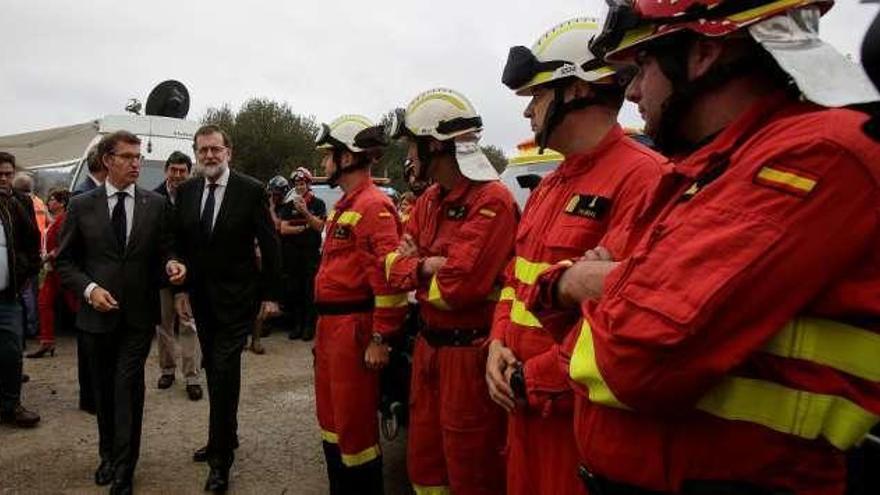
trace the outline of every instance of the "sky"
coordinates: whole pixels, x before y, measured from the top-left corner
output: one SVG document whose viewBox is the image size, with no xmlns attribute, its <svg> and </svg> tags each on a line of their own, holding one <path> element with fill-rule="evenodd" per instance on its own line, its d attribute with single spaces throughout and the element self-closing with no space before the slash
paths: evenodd
<svg viewBox="0 0 880 495">
<path fill-rule="evenodd" d="M 0 52 L 0 136 L 83 122 L 108 114 L 121 113 L 129 97 L 144 101 L 155 84 L 167 79 L 179 79 L 189 88 L 191 99 L 190 119 L 201 119 L 206 109 L 227 103 L 236 109 L 248 98 L 261 97 L 289 103 L 295 112 L 328 122 L 344 113 L 359 113 L 375 119 L 394 107 L 401 107 L 421 91 L 436 87 L 452 87 L 468 96 L 484 119 L 483 142 L 509 151 L 531 134 L 522 113 L 528 100 L 514 95 L 499 82 L 508 49 L 514 45 L 530 45 L 544 32 L 560 21 L 579 16 L 603 17 L 604 0 L 444 0 L 383 0 L 362 3 L 352 0 L 289 1 L 265 0 L 234 1 L 156 0 L 141 3 L 104 0 L 73 2 L 66 0 L 3 0 Z M 857 60 L 861 39 L 878 7 L 853 0 L 837 0 L 837 4 L 823 19 L 820 31 L 822 38 Z M 620 118 L 625 124 L 639 125 L 637 113 L 628 105 Z"/>
</svg>

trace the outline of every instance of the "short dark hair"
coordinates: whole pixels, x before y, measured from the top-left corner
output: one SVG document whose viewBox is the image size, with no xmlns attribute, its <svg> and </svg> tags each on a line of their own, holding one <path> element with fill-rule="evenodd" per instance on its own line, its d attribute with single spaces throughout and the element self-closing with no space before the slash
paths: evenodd
<svg viewBox="0 0 880 495">
<path fill-rule="evenodd" d="M 0 163 L 10 163 L 13 167 L 15 170 L 16 166 L 16 160 L 14 155 L 10 153 L 0 151 Z"/>
<path fill-rule="evenodd" d="M 188 171 L 191 171 L 193 163 L 190 157 L 186 154 L 180 151 L 174 151 L 167 159 L 165 163 L 165 169 L 166 171 L 171 164 L 185 164 Z"/>
<path fill-rule="evenodd" d="M 98 158 L 97 145 L 91 148 L 88 152 L 86 157 L 86 161 L 88 169 L 90 173 L 95 173 L 104 170 L 104 166 L 102 162 Z"/>
<path fill-rule="evenodd" d="M 116 147 L 120 142 L 135 145 L 141 145 L 141 140 L 137 136 L 130 132 L 125 130 L 119 130 L 103 137 L 97 145 L 97 159 L 99 163 L 103 164 L 104 157 L 114 152 Z"/>
<path fill-rule="evenodd" d="M 62 188 L 55 188 L 49 191 L 48 198 L 53 199 L 63 204 L 66 208 L 69 202 L 71 195 L 70 191 L 66 189 Z"/>
<path fill-rule="evenodd" d="M 220 126 L 212 124 L 208 124 L 200 127 L 195 133 L 193 137 L 193 148 L 195 149 L 196 145 L 196 141 L 199 136 L 205 136 L 217 133 L 221 134 L 224 146 L 232 150 L 233 145 L 229 136 Z"/>
</svg>

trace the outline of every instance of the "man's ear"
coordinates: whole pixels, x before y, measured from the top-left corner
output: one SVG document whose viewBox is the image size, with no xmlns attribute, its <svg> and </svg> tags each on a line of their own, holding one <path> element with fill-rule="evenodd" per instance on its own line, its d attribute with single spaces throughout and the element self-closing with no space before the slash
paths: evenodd
<svg viewBox="0 0 880 495">
<path fill-rule="evenodd" d="M 442 142 L 438 140 L 432 138 L 429 142 L 429 151 L 433 153 L 441 152 L 444 148 L 444 146 Z"/>
<path fill-rule="evenodd" d="M 566 89 L 566 101 L 572 101 L 577 99 L 588 98 L 593 95 L 593 90 L 588 82 L 578 79 L 574 79 L 568 86 Z"/>
<path fill-rule="evenodd" d="M 688 60 L 688 76 L 691 81 L 702 76 L 708 72 L 721 58 L 724 51 L 724 45 L 722 41 L 704 38 L 700 38 L 691 44 Z"/>
</svg>

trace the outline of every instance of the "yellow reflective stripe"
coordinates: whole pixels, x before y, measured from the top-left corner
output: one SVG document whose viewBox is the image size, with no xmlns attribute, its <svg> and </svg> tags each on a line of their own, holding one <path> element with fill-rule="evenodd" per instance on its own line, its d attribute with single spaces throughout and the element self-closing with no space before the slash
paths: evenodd
<svg viewBox="0 0 880 495">
<path fill-rule="evenodd" d="M 516 257 L 514 270 L 516 279 L 525 284 L 530 285 L 534 284 L 539 276 L 552 265 L 548 263 L 533 262 L 521 257 Z"/>
<path fill-rule="evenodd" d="M 321 429 L 321 434 L 322 440 L 329 443 L 338 444 L 338 436 L 336 433 Z"/>
<path fill-rule="evenodd" d="M 535 315 L 526 309 L 525 304 L 521 301 L 515 299 L 511 305 L 510 320 L 511 322 L 521 326 L 536 328 L 542 328 L 542 325 Z"/>
<path fill-rule="evenodd" d="M 337 220 L 337 224 L 347 225 L 354 226 L 359 222 L 362 216 L 360 213 L 353 211 L 346 211 L 341 214 Z"/>
<path fill-rule="evenodd" d="M 806 0 L 780 0 L 763 6 L 756 7 L 752 9 L 728 16 L 727 19 L 736 22 L 741 22 L 750 20 L 761 16 L 767 13 L 784 8 L 795 6 L 799 4 L 805 4 Z"/>
<path fill-rule="evenodd" d="M 399 293 L 397 294 L 379 295 L 375 296 L 375 308 L 395 308 L 404 307 L 408 305 L 407 293 Z"/>
<path fill-rule="evenodd" d="M 827 366 L 854 376 L 871 381 L 880 381 L 880 336 L 876 333 L 835 321 L 812 318 L 798 318 L 791 321 L 764 346 L 763 350 L 768 353 L 783 357 L 801 359 Z"/>
<path fill-rule="evenodd" d="M 388 253 L 385 259 L 385 270 L 386 280 L 390 280 L 390 275 L 391 269 L 395 261 L 399 256 L 399 252 L 393 251 Z"/>
<path fill-rule="evenodd" d="M 442 296 L 439 286 L 438 281 L 436 273 L 432 278 L 429 286 L 428 297 L 428 302 L 434 306 L 439 309 L 446 310 L 451 310 L 450 306 L 446 303 Z"/>
<path fill-rule="evenodd" d="M 603 378 L 596 362 L 595 352 L 593 343 L 591 327 L 588 321 L 584 318 L 570 363 L 569 374 L 574 381 L 587 387 L 589 398 L 591 402 L 612 407 L 629 409 L 617 399 Z"/>
<path fill-rule="evenodd" d="M 358 453 L 354 454 L 342 454 L 342 461 L 345 466 L 352 467 L 362 465 L 378 458 L 381 454 L 380 445 L 374 445 Z"/>
<path fill-rule="evenodd" d="M 794 188 L 805 192 L 809 192 L 817 186 L 817 181 L 811 178 L 799 175 L 791 172 L 773 168 L 765 165 L 759 172 L 757 178 L 773 183 Z"/>
<path fill-rule="evenodd" d="M 507 286 L 501 290 L 499 301 L 513 301 L 516 296 L 515 288 Z"/>
<path fill-rule="evenodd" d="M 450 487 L 446 486 L 425 486 L 413 484 L 413 488 L 416 495 L 451 495 Z"/>
<path fill-rule="evenodd" d="M 725 419 L 752 422 L 780 432 L 808 439 L 815 439 L 822 436 L 838 449 L 845 450 L 859 443 L 880 418 L 845 398 L 792 389 L 775 383 L 753 379 L 736 377 L 726 379 L 700 400 L 697 407 L 705 412 Z"/>
</svg>

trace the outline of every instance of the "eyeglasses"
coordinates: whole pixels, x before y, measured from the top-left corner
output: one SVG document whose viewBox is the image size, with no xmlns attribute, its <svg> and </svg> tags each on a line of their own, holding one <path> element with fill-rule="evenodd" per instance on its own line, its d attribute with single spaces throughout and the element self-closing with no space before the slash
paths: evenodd
<svg viewBox="0 0 880 495">
<path fill-rule="evenodd" d="M 131 162 L 139 162 L 143 159 L 143 155 L 139 154 L 130 154 L 126 153 L 122 154 L 112 153 L 108 153 L 112 156 L 114 156 L 124 161 Z"/>
<path fill-rule="evenodd" d="M 209 154 L 220 154 L 228 148 L 224 146 L 206 146 L 197 149 L 196 152 L 199 156 L 206 156 Z"/>
</svg>

